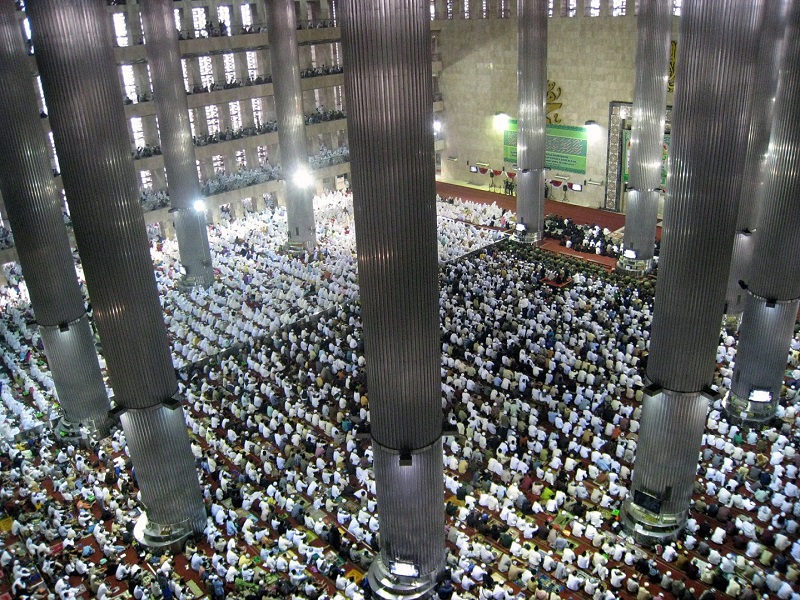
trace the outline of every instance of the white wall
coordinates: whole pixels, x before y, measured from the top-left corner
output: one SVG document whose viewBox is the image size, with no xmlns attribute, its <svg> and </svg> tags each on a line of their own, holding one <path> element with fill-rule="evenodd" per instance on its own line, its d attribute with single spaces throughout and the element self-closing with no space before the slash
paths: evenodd
<svg viewBox="0 0 800 600">
<path fill-rule="evenodd" d="M 440 84 L 446 110 L 442 115 L 446 144 L 442 157 L 442 179 L 477 184 L 488 183 L 488 177 L 469 173 L 468 163 L 486 163 L 499 170 L 502 166 L 502 134 L 494 131 L 492 121 L 498 111 L 517 118 L 517 19 L 444 20 L 438 42 L 443 62 Z M 602 126 L 602 135 L 589 143 L 586 175 L 572 175 L 571 181 L 590 179 L 605 181 L 606 168 L 609 103 L 613 101 L 632 102 L 636 45 L 636 17 L 555 17 L 548 20 L 548 78 L 561 88 L 559 116 L 564 125 L 581 125 L 592 119 Z M 583 192 L 569 192 L 568 202 L 600 208 L 605 186 L 586 186 Z M 674 19 L 673 38 L 677 37 L 677 19 Z"/>
</svg>

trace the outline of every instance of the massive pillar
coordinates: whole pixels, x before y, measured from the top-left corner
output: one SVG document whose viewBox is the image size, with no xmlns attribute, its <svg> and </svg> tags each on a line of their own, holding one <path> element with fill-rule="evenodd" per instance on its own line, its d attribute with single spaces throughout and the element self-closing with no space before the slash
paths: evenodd
<svg viewBox="0 0 800 600">
<path fill-rule="evenodd" d="M 517 205 L 517 224 L 522 226 L 518 232 L 519 238 L 531 242 L 543 239 L 545 198 L 544 199 L 546 122 L 548 5 L 546 0 L 518 0 L 518 87 L 519 109 L 517 153 L 518 172 Z"/>
<path fill-rule="evenodd" d="M 370 397 L 371 429 L 382 550 L 369 571 L 371 587 L 382 598 L 400 592 L 405 597 L 419 597 L 430 591 L 445 563 L 442 448 L 442 419 L 439 376 L 437 255 L 429 3 L 425 0 L 347 0 L 342 3 L 342 30 L 351 158 L 359 276 Z"/>
<path fill-rule="evenodd" d="M 285 184 L 289 247 L 308 248 L 315 246 L 315 227 L 313 207 L 314 188 L 312 174 L 309 168 L 301 85 L 299 70 L 299 60 L 296 36 L 297 24 L 294 0 L 271 0 L 266 3 L 268 32 L 273 84 L 281 159 L 281 166 Z"/>
<path fill-rule="evenodd" d="M 155 545 L 176 541 L 205 528 L 205 511 L 181 407 L 174 401 L 177 385 L 154 276 L 142 211 L 138 199 L 138 185 L 128 142 L 124 109 L 119 93 L 109 20 L 105 5 L 94 0 L 38 0 L 27 7 L 35 37 L 36 55 L 62 169 L 63 184 L 69 198 L 74 230 L 115 396 L 146 513 L 136 533 L 141 541 Z"/>
<path fill-rule="evenodd" d="M 167 178 L 181 263 L 184 267 L 186 283 L 207 286 L 213 282 L 214 274 L 202 201 L 188 114 L 188 106 L 183 80 L 180 51 L 174 21 L 172 0 L 141 0 L 140 7 L 146 42 L 145 46 L 152 82 L 158 120 L 161 146 Z"/>
<path fill-rule="evenodd" d="M 96 353 L 94 341 L 76 274 L 74 262 L 50 165 L 50 149 L 43 130 L 29 65 L 27 48 L 21 36 L 17 14 L 12 3 L 4 1 L 0 6 L 0 70 L 4 84 L 0 89 L 0 125 L 5 135 L 4 151 L 0 155 L 0 177 L 2 193 L 34 312 L 41 332 L 45 352 L 63 414 L 64 429 L 68 431 L 71 425 L 84 424 L 103 433 L 108 421 L 109 401 Z"/>
<path fill-rule="evenodd" d="M 623 243 L 625 252 L 617 263 L 620 270 L 642 275 L 652 269 L 656 231 L 662 172 L 663 140 L 665 123 L 672 15 L 672 2 L 668 0 L 641 0 L 637 20 L 637 45 L 631 139 L 631 157 L 630 176 L 627 192 L 626 220 Z"/>
<path fill-rule="evenodd" d="M 708 401 L 704 391 L 712 380 L 738 207 L 750 117 L 750 91 L 753 83 L 763 0 L 697 0 L 686 5 L 681 19 L 680 46 L 672 127 L 671 160 L 647 374 L 652 383 L 644 401 L 631 494 L 623 506 L 623 524 L 637 539 L 647 542 L 675 537 L 685 524 L 696 471 Z M 707 69 L 713 56 L 715 69 Z"/>
<path fill-rule="evenodd" d="M 753 239 L 753 267 L 747 282 L 748 287 L 731 388 L 726 407 L 731 417 L 755 421 L 768 420 L 775 415 L 781 392 L 789 349 L 800 302 L 800 210 L 798 206 L 798 187 L 800 183 L 800 124 L 796 118 L 800 109 L 800 0 L 785 0 L 789 7 L 783 56 L 775 101 L 771 138 L 758 199 L 761 209 Z"/>
<path fill-rule="evenodd" d="M 753 112 L 750 126 L 748 148 L 744 171 L 732 260 L 729 278 L 725 312 L 731 319 L 731 323 L 736 323 L 744 310 L 747 299 L 747 292 L 738 282 L 749 280 L 749 271 L 753 255 L 753 237 L 761 205 L 765 180 L 775 93 L 777 88 L 786 13 L 786 0 L 766 0 L 764 13 L 765 25 L 761 31 L 756 82 L 753 88 Z"/>
</svg>

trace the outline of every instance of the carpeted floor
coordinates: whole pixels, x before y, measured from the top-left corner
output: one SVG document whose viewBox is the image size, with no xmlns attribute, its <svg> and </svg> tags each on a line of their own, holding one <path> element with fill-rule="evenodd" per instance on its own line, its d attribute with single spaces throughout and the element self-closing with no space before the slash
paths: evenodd
<svg viewBox="0 0 800 600">
<path fill-rule="evenodd" d="M 545 214 L 556 215 L 571 219 L 579 224 L 595 224 L 613 231 L 623 228 L 625 223 L 625 214 L 566 203 L 547 199 L 545 206 Z M 477 202 L 488 203 L 494 202 L 499 206 L 506 210 L 516 211 L 516 196 L 511 196 L 486 190 L 439 181 L 436 181 L 436 189 L 438 194 L 447 197 L 456 197 Z M 660 240 L 662 227 L 658 226 L 656 233 L 656 239 Z"/>
<path fill-rule="evenodd" d="M 624 226 L 625 218 L 624 214 L 617 213 L 546 199 L 545 214 L 555 214 L 571 219 L 580 224 L 596 224 L 614 231 Z M 516 197 L 475 188 L 437 181 L 436 185 L 437 193 L 443 196 L 453 196 L 472 201 L 487 203 L 495 202 L 499 206 L 506 210 L 516 211 Z"/>
</svg>

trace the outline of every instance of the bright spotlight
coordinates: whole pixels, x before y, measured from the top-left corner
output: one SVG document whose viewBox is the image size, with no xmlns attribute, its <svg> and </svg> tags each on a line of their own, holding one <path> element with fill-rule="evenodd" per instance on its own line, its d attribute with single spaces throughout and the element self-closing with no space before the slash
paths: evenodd
<svg viewBox="0 0 800 600">
<path fill-rule="evenodd" d="M 499 132 L 503 132 L 507 130 L 510 122 L 510 117 L 505 113 L 496 113 L 493 119 L 493 125 L 495 130 Z"/>
<path fill-rule="evenodd" d="M 441 132 L 442 128 L 442 123 L 440 120 L 436 119 L 433 123 L 433 130 L 435 134 L 437 134 Z"/>
<path fill-rule="evenodd" d="M 600 139 L 602 135 L 602 128 L 596 121 L 592 120 L 587 120 L 585 123 L 587 133 L 591 141 L 596 141 Z"/>
<path fill-rule="evenodd" d="M 194 210 L 198 212 L 204 212 L 206 209 L 206 205 L 204 201 L 200 200 L 196 200 L 193 205 Z"/>
<path fill-rule="evenodd" d="M 300 188 L 305 189 L 309 187 L 313 184 L 313 178 L 311 173 L 309 169 L 304 166 L 300 166 L 296 171 L 293 177 L 293 182 L 296 186 Z"/>
</svg>

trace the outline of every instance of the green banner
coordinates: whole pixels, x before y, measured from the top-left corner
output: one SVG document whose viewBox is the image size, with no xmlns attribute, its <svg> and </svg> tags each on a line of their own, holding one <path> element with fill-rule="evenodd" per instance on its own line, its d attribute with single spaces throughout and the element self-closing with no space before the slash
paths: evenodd
<svg viewBox="0 0 800 600">
<path fill-rule="evenodd" d="M 629 180 L 630 158 L 631 134 L 631 130 L 625 129 L 622 135 L 622 182 L 626 184 Z M 662 188 L 666 188 L 668 159 L 670 144 L 670 134 L 664 133 L 662 160 L 661 183 Z"/>
<path fill-rule="evenodd" d="M 546 149 L 545 166 L 550 169 L 566 172 L 584 174 L 586 173 L 586 163 L 588 139 L 587 127 L 549 124 L 546 127 Z M 508 128 L 504 133 L 503 159 L 505 163 L 516 164 L 517 160 L 517 133 L 518 127 L 517 120 L 510 120 Z"/>
<path fill-rule="evenodd" d="M 517 160 L 517 133 L 518 129 L 517 120 L 510 118 L 508 128 L 504 131 L 503 146 L 503 159 L 504 163 L 516 164 Z"/>
</svg>

